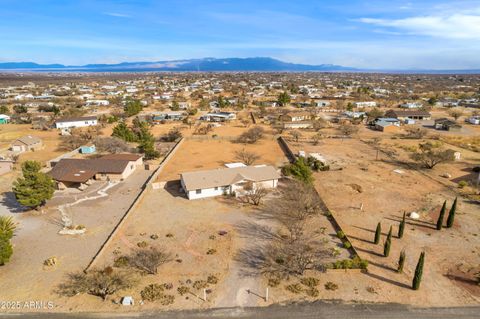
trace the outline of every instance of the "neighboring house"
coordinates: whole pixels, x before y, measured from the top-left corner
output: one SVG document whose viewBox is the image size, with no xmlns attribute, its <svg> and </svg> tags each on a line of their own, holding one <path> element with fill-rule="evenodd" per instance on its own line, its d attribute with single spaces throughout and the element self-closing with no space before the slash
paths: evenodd
<svg viewBox="0 0 480 319">
<path fill-rule="evenodd" d="M 312 115 L 308 112 L 292 112 L 284 114 L 283 114 L 279 116 L 279 120 L 286 122 L 294 122 L 307 121 L 311 119 Z"/>
<path fill-rule="evenodd" d="M 445 99 L 440 99 L 435 105 L 439 107 L 455 107 L 459 106 L 460 101 L 456 99 L 450 98 L 443 98 Z"/>
<path fill-rule="evenodd" d="M 392 118 L 396 118 L 402 121 L 404 121 L 408 119 L 417 120 L 429 120 L 431 119 L 431 115 L 429 112 L 420 110 L 390 110 L 385 113 L 385 117 Z"/>
<path fill-rule="evenodd" d="M 375 128 L 376 130 L 384 132 L 394 132 L 398 130 L 400 126 L 400 122 L 398 119 L 394 118 L 379 118 L 374 122 Z"/>
<path fill-rule="evenodd" d="M 401 108 L 414 109 L 422 108 L 424 106 L 420 103 L 416 102 L 407 102 L 409 103 L 404 103 L 400 105 Z"/>
<path fill-rule="evenodd" d="M 13 161 L 9 160 L 0 159 L 0 175 L 6 174 L 6 173 L 10 172 L 13 168 Z"/>
<path fill-rule="evenodd" d="M 468 124 L 469 123 L 475 125 L 480 125 L 480 116 L 473 116 L 467 119 Z"/>
<path fill-rule="evenodd" d="M 216 113 L 208 113 L 200 117 L 200 120 L 212 122 L 223 122 L 232 120 L 236 119 L 236 115 L 235 113 L 227 112 L 218 112 Z"/>
<path fill-rule="evenodd" d="M 97 117 L 95 116 L 91 116 L 87 117 L 67 118 L 57 120 L 55 123 L 55 127 L 58 129 L 64 129 L 80 127 L 95 126 L 98 124 Z"/>
<path fill-rule="evenodd" d="M 366 112 L 361 112 L 349 111 L 345 111 L 342 115 L 345 117 L 352 119 L 363 118 L 361 117 L 366 117 Z"/>
<path fill-rule="evenodd" d="M 328 107 L 332 104 L 330 103 L 332 102 L 324 100 L 320 100 L 318 101 L 314 101 L 315 108 L 316 107 Z"/>
<path fill-rule="evenodd" d="M 373 101 L 365 101 L 363 102 L 355 102 L 353 103 L 356 108 L 375 107 L 377 106 L 377 102 Z"/>
<path fill-rule="evenodd" d="M 435 129 L 439 130 L 456 131 L 460 130 L 463 127 L 457 123 L 456 122 L 446 118 L 435 119 L 434 125 Z"/>
<path fill-rule="evenodd" d="M 10 116 L 4 114 L 0 114 L 0 124 L 5 124 L 9 123 L 10 119 L 11 119 Z"/>
<path fill-rule="evenodd" d="M 142 155 L 136 154 L 111 154 L 94 159 L 76 159 L 68 158 L 60 159 L 49 173 L 56 182 L 59 189 L 64 189 L 70 187 L 75 187 L 83 189 L 93 180 L 102 180 L 119 181 L 124 180 L 134 172 L 137 168 L 143 164 L 143 159 Z"/>
<path fill-rule="evenodd" d="M 191 172 L 181 174 L 181 185 L 189 200 L 217 196 L 225 194 L 233 194 L 237 195 L 245 191 L 245 186 L 251 185 L 253 189 L 260 187 L 267 188 L 277 188 L 278 180 L 281 176 L 273 166 L 246 166 L 240 167 L 226 168 L 210 170 Z"/>
<path fill-rule="evenodd" d="M 154 123 L 157 123 L 165 121 L 179 121 L 183 120 L 186 116 L 185 113 L 172 111 L 173 112 L 168 112 L 160 113 L 153 115 L 152 119 Z"/>
<path fill-rule="evenodd" d="M 43 147 L 43 143 L 41 139 L 37 137 L 29 135 L 28 136 L 24 136 L 14 141 L 11 145 L 11 149 L 13 152 L 17 152 L 19 153 L 29 151 L 33 151 L 41 149 Z"/>
<path fill-rule="evenodd" d="M 313 123 L 309 121 L 295 121 L 293 122 L 283 122 L 283 128 L 286 129 L 300 129 L 311 128 L 313 127 Z"/>
<path fill-rule="evenodd" d="M 96 106 L 107 106 L 111 103 L 107 100 L 87 100 L 86 103 L 87 106 L 95 105 Z"/>
</svg>

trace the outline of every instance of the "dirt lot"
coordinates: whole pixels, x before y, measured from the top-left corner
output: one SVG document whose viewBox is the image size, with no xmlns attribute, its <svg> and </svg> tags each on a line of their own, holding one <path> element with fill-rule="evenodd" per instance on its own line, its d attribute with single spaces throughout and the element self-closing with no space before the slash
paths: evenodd
<svg viewBox="0 0 480 319">
<path fill-rule="evenodd" d="M 480 226 L 479 206 L 460 197 L 456 222 L 453 228 L 440 231 L 435 230 L 435 223 L 443 200 L 447 199 L 449 206 L 458 194 L 454 188 L 446 186 L 430 176 L 409 168 L 402 166 L 397 162 L 383 157 L 376 162 L 376 150 L 358 140 L 325 139 L 318 147 L 308 143 L 294 145 L 294 149 L 320 153 L 326 158 L 332 167 L 331 171 L 316 173 L 316 188 L 335 215 L 361 256 L 370 262 L 369 274 L 351 274 L 340 278 L 336 274 L 328 276 L 329 280 L 334 281 L 339 285 L 339 289 L 333 293 L 329 291 L 329 296 L 347 299 L 408 303 L 416 305 L 445 306 L 452 305 L 479 304 L 480 290 L 473 280 L 473 273 L 478 267 L 480 260 L 479 240 Z M 381 222 L 384 236 L 388 231 L 389 226 L 393 226 L 393 233 L 396 234 L 403 211 L 410 212 L 414 211 L 420 214 L 420 220 L 408 220 L 405 235 L 402 239 L 394 238 L 389 258 L 382 257 L 383 244 L 377 245 L 372 244 L 376 223 Z M 422 250 L 426 251 L 426 262 L 421 290 L 415 291 L 409 289 L 418 256 Z M 404 248 L 407 254 L 406 269 L 402 275 L 395 272 L 399 253 Z M 454 163 L 447 165 L 439 165 L 438 170 L 427 173 L 438 176 L 439 171 L 456 172 L 452 167 L 465 164 Z M 372 293 L 362 292 L 368 287 L 373 287 Z M 466 159 L 474 155 L 464 152 Z M 364 210 L 359 210 L 362 203 Z M 399 168 L 400 172 L 393 172 Z"/>
<path fill-rule="evenodd" d="M 96 190 L 103 188 L 105 183 L 96 183 L 82 194 L 68 195 L 58 192 L 49 203 L 44 213 L 20 211 L 11 193 L 4 194 L 0 208 L 0 214 L 14 217 L 19 224 L 18 232 L 13 239 L 14 253 L 9 263 L 2 267 L 0 274 L 0 280 L 2 289 L 1 296 L 3 300 L 16 300 L 20 301 L 37 300 L 55 300 L 55 310 L 64 311 L 69 309 L 69 300 L 58 297 L 54 290 L 68 272 L 81 270 L 87 265 L 130 204 L 147 177 L 151 172 L 140 170 L 128 178 L 129 183 L 121 183 L 108 190 L 109 196 L 89 201 L 83 202 L 68 209 L 68 213 L 72 216 L 74 224 L 84 224 L 88 230 L 84 235 L 74 236 L 64 236 L 57 234 L 61 227 L 61 220 L 57 205 L 73 202 L 86 196 L 96 196 Z M 51 257 L 56 257 L 59 263 L 54 267 L 47 267 L 43 265 L 44 260 Z"/>
<path fill-rule="evenodd" d="M 279 167 L 285 163 L 286 159 L 276 140 L 273 136 L 268 135 L 255 144 L 247 145 L 231 142 L 233 141 L 219 139 L 215 140 L 209 139 L 201 140 L 195 140 L 187 139 L 182 146 L 168 163 L 163 171 L 158 177 L 157 181 L 166 181 L 179 179 L 181 173 L 191 171 L 209 169 L 213 169 L 223 167 L 225 163 L 238 162 L 235 158 L 235 152 L 244 149 L 258 154 L 261 158 L 254 164 L 267 164 Z"/>
<path fill-rule="evenodd" d="M 36 160 L 43 163 L 60 155 L 64 152 L 58 150 L 58 146 L 61 136 L 57 130 L 44 131 L 32 129 L 30 124 L 6 124 L 0 126 L 0 151 L 3 152 L 7 151 L 13 141 L 23 136 L 30 135 L 38 137 L 42 140 L 44 145 L 42 149 L 32 152 L 27 152 L 20 154 L 19 161 L 22 162 L 26 160 Z"/>
</svg>

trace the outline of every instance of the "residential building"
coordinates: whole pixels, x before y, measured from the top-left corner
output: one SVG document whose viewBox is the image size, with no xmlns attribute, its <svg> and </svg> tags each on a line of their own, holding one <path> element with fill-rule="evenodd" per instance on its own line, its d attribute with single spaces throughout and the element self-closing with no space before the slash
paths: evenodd
<svg viewBox="0 0 480 319">
<path fill-rule="evenodd" d="M 95 126 L 98 124 L 97 117 L 93 116 L 89 116 L 87 117 L 65 118 L 57 120 L 55 123 L 55 127 L 58 129 L 73 128 L 80 127 Z"/>
<path fill-rule="evenodd" d="M 33 151 L 41 149 L 43 147 L 43 143 L 41 139 L 37 137 L 29 135 L 28 136 L 24 136 L 14 141 L 11 145 L 11 150 L 14 152 L 20 153 L 28 151 Z"/>
<path fill-rule="evenodd" d="M 208 113 L 200 117 L 200 120 L 214 122 L 223 122 L 232 120 L 236 119 L 236 115 L 235 113 L 227 112 L 218 112 L 216 113 Z"/>
<path fill-rule="evenodd" d="M 405 121 L 406 119 L 419 120 L 429 120 L 431 119 L 431 115 L 429 112 L 421 110 L 389 110 L 385 113 L 385 117 L 392 118 L 396 118 L 402 121 Z"/>
<path fill-rule="evenodd" d="M 270 166 L 258 165 L 260 166 L 250 166 L 225 168 L 184 173 L 181 174 L 181 185 L 188 199 L 192 200 L 195 199 L 218 196 L 225 194 L 234 194 L 237 196 L 247 191 L 247 186 L 253 189 L 260 187 L 267 188 L 276 188 L 278 184 L 278 180 L 281 176 L 274 167 Z"/>
<path fill-rule="evenodd" d="M 56 182 L 59 189 L 64 189 L 70 187 L 75 187 L 83 190 L 93 180 L 98 180 L 121 181 L 129 177 L 137 168 L 143 164 L 143 156 L 138 154 L 127 154 L 112 154 L 93 159 L 80 159 L 66 158 L 60 159 L 49 173 Z"/>
</svg>

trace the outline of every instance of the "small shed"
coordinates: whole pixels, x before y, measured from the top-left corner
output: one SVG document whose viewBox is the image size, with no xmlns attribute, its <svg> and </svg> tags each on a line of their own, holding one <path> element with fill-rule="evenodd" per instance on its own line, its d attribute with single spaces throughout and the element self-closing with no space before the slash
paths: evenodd
<svg viewBox="0 0 480 319">
<path fill-rule="evenodd" d="M 84 145 L 79 148 L 79 152 L 82 154 L 91 154 L 96 152 L 96 149 L 95 145 Z"/>
</svg>

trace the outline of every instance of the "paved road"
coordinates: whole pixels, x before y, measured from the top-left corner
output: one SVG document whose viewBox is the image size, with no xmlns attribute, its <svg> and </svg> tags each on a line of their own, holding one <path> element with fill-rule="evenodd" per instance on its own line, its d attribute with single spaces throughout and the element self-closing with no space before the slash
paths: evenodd
<svg viewBox="0 0 480 319">
<path fill-rule="evenodd" d="M 277 318 L 294 319 L 351 318 L 360 319 L 364 318 L 373 319 L 377 318 L 400 319 L 426 318 L 430 319 L 453 318 L 457 319 L 470 318 L 480 318 L 480 306 L 476 307 L 450 308 L 415 308 L 404 305 L 394 304 L 350 304 L 319 302 L 294 304 L 285 306 L 276 305 L 262 308 L 225 308 L 202 311 L 190 311 L 137 313 L 123 314 L 112 313 L 92 314 L 63 314 L 41 313 L 17 314 L 0 314 L 0 318 L 31 318 L 33 319 L 88 318 L 158 318 L 163 319 L 168 318 L 197 319 L 213 318 L 217 319 L 226 318 L 231 318 L 240 319 L 247 318 L 270 319 Z"/>
</svg>

